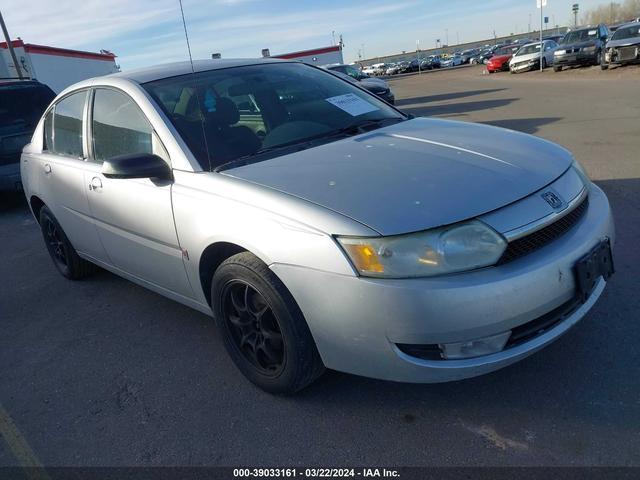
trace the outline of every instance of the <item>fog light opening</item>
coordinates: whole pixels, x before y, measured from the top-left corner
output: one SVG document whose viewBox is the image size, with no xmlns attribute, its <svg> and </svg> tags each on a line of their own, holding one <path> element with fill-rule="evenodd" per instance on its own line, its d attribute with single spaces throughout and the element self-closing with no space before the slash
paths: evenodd
<svg viewBox="0 0 640 480">
<path fill-rule="evenodd" d="M 503 333 L 491 336 L 464 342 L 460 342 L 443 344 L 439 344 L 442 351 L 442 357 L 448 360 L 472 358 L 491 354 L 499 352 L 503 350 L 511 334 L 511 330 Z"/>
</svg>

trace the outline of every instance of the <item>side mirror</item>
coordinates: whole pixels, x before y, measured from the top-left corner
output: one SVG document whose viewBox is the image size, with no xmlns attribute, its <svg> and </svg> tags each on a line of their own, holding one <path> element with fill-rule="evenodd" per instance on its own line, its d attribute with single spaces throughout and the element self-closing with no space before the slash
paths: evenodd
<svg viewBox="0 0 640 480">
<path fill-rule="evenodd" d="M 154 178 L 164 180 L 173 180 L 172 171 L 168 164 L 161 158 L 157 155 L 146 153 L 136 153 L 117 156 L 103 162 L 102 173 L 106 178 L 121 179 L 146 178 Z"/>
</svg>

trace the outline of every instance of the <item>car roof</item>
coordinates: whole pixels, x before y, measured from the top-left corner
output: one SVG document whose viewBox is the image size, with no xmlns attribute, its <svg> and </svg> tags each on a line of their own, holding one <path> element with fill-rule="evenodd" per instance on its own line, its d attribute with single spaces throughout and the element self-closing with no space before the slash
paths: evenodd
<svg viewBox="0 0 640 480">
<path fill-rule="evenodd" d="M 638 26 L 640 23 L 638 20 L 633 21 L 629 22 L 616 26 L 618 31 L 619 29 L 633 26 Z"/>
<path fill-rule="evenodd" d="M 192 64 L 188 61 L 170 63 L 115 73 L 108 76 L 127 79 L 139 83 L 144 83 L 167 78 L 193 73 L 244 66 L 274 63 L 291 63 L 291 60 L 283 60 L 275 58 L 262 58 L 248 59 L 228 59 L 194 60 Z"/>
</svg>

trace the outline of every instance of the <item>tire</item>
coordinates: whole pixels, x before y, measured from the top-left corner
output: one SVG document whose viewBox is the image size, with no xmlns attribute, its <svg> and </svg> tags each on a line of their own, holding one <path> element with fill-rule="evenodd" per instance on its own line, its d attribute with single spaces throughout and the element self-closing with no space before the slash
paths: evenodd
<svg viewBox="0 0 640 480">
<path fill-rule="evenodd" d="M 553 68 L 554 72 L 561 72 L 562 70 L 562 66 L 554 66 Z"/>
<path fill-rule="evenodd" d="M 88 276 L 94 272 L 96 268 L 93 264 L 79 257 L 76 251 L 68 239 L 62 228 L 48 207 L 44 206 L 40 211 L 39 221 L 44 240 L 48 251 L 57 270 L 65 277 L 71 280 L 79 280 Z"/>
<path fill-rule="evenodd" d="M 543 57 L 542 60 L 542 68 L 543 70 L 547 68 L 547 62 L 545 57 Z"/>
<path fill-rule="evenodd" d="M 603 71 L 608 69 L 608 64 L 606 63 L 605 52 L 603 51 L 601 51 L 600 56 L 600 67 Z"/>
<path fill-rule="evenodd" d="M 304 317 L 289 291 L 271 270 L 256 256 L 248 252 L 242 252 L 227 259 L 219 266 L 213 275 L 211 294 L 213 311 L 226 348 L 234 363 L 247 379 L 265 391 L 278 394 L 291 394 L 305 388 L 324 372 L 324 367 Z"/>
</svg>

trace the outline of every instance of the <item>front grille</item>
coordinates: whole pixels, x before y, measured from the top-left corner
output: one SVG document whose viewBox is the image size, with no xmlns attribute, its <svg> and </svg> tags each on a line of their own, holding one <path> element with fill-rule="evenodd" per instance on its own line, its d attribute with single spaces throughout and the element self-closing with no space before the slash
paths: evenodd
<svg viewBox="0 0 640 480">
<path fill-rule="evenodd" d="M 557 239 L 573 227 L 585 213 L 588 207 L 588 196 L 582 202 L 569 213 L 563 217 L 547 226 L 530 234 L 510 242 L 497 264 L 502 265 L 517 259 L 535 251 Z"/>
<path fill-rule="evenodd" d="M 638 48 L 634 46 L 629 47 L 622 47 L 618 49 L 618 59 L 621 61 L 628 61 L 637 59 L 638 55 Z"/>
</svg>

